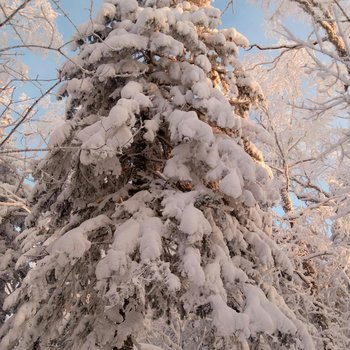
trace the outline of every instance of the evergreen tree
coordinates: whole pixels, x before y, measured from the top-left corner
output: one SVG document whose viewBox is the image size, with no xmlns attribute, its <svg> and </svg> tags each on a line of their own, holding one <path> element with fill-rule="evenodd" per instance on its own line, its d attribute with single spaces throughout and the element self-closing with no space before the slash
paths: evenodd
<svg viewBox="0 0 350 350">
<path fill-rule="evenodd" d="M 51 135 L 50 146 L 53 150 L 41 161 L 36 170 L 37 184 L 32 196 L 33 210 L 27 220 L 27 229 L 20 236 L 23 254 L 15 267 L 20 268 L 30 262 L 32 266 L 20 287 L 5 300 L 4 307 L 15 311 L 0 330 L 1 349 L 44 349 L 51 347 L 62 349 L 150 349 L 149 343 L 168 349 L 314 349 L 313 343 L 306 327 L 286 305 L 280 292 L 293 275 L 293 267 L 271 238 L 271 205 L 276 199 L 276 191 L 271 187 L 270 173 L 259 151 L 250 140 L 268 138 L 263 130 L 248 120 L 249 107 L 263 98 L 259 85 L 246 74 L 237 57 L 239 47 L 247 47 L 248 41 L 234 29 L 218 29 L 221 13 L 205 0 L 182 1 L 178 0 L 110 0 L 105 3 L 96 19 L 80 27 L 74 39 L 74 48 L 79 52 L 62 67 L 60 74 L 64 80 L 58 96 L 67 97 L 66 122 Z"/>
<path fill-rule="evenodd" d="M 26 206 L 27 192 L 24 183 L 24 178 L 28 175 L 30 161 L 19 153 L 19 140 L 25 144 L 28 140 L 28 129 L 35 130 L 33 123 L 28 122 L 37 111 L 35 107 L 37 103 L 44 110 L 46 106 L 38 101 L 44 98 L 41 80 L 38 75 L 34 78 L 30 78 L 29 70 L 23 61 L 23 55 L 34 50 L 44 56 L 44 50 L 56 50 L 63 43 L 55 25 L 56 14 L 48 0 L 26 0 L 22 1 L 2 0 L 0 15 L 1 40 L 0 47 L 0 186 L 0 325 L 4 322 L 6 316 L 12 312 L 11 307 L 6 311 L 1 310 L 5 297 L 18 287 L 27 270 L 27 264 L 15 270 L 15 263 L 21 254 L 20 248 L 16 239 L 18 235 L 24 228 L 25 215 L 31 210 Z M 49 111 L 58 111 L 51 105 Z M 34 103 L 38 93 L 41 97 Z M 27 127 L 27 133 L 22 131 Z M 23 127 L 24 121 L 28 124 Z M 12 137 L 16 134 L 16 139 Z"/>
<path fill-rule="evenodd" d="M 24 276 L 26 268 L 15 270 L 15 263 L 21 254 L 18 246 L 16 242 L 16 237 L 21 230 L 23 230 L 25 217 L 29 210 L 25 204 L 26 193 L 23 186 L 23 177 L 21 173 L 21 162 L 17 159 L 12 158 L 5 154 L 0 154 L 0 305 L 2 306 L 6 297 L 14 291 Z M 5 115 L 0 123 L 0 139 L 3 135 L 1 128 L 5 128 L 10 122 L 9 116 Z M 1 325 L 5 321 L 7 312 L 0 308 L 0 321 Z M 11 150 L 16 148 L 13 142 L 9 142 L 2 150 Z"/>
</svg>

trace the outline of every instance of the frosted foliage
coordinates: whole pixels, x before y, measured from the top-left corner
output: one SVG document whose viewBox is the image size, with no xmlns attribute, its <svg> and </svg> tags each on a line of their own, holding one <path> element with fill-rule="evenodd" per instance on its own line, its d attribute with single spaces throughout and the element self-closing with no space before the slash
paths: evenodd
<svg viewBox="0 0 350 350">
<path fill-rule="evenodd" d="M 0 21 L 1 25 L 0 39 L 2 52 L 1 59 L 1 65 L 0 84 L 3 88 L 0 95 L 0 102 L 3 107 L 2 113 L 3 121 L 12 116 L 17 117 L 16 113 L 22 113 L 23 104 L 26 106 L 25 95 L 21 93 L 20 103 L 21 107 L 17 107 L 14 102 L 20 102 L 13 97 L 14 90 L 27 82 L 28 74 L 28 68 L 20 58 L 27 49 L 46 56 L 48 51 L 44 48 L 55 49 L 59 47 L 63 44 L 62 37 L 56 29 L 55 22 L 58 15 L 49 0 L 33 0 L 29 1 L 9 0 L 1 0 Z M 12 50 L 17 50 L 16 53 Z M 44 104 L 41 104 L 44 109 Z"/>
<path fill-rule="evenodd" d="M 210 1 L 110 0 L 105 2 L 97 17 L 83 26 L 73 38 L 77 65 L 67 63 L 62 67 L 61 76 L 66 82 L 59 91 L 59 96 L 66 96 L 66 122 L 52 134 L 51 144 L 64 146 L 51 152 L 40 162 L 32 195 L 33 209 L 26 222 L 28 228 L 18 238 L 22 248 L 21 264 L 34 264 L 15 294 L 7 299 L 15 311 L 0 330 L 0 349 L 44 349 L 48 346 L 64 349 L 153 349 L 164 347 L 178 349 L 245 349 L 258 347 L 262 341 L 269 348 L 311 349 L 309 336 L 302 323 L 283 303 L 277 291 L 284 279 L 291 278 L 292 264 L 280 251 L 270 236 L 271 226 L 270 208 L 276 197 L 268 170 L 262 157 L 258 159 L 250 152 L 248 130 L 255 135 L 265 135 L 258 127 L 247 121 L 249 108 L 263 98 L 258 86 L 237 62 L 237 46 L 247 46 L 247 41 L 234 30 L 219 30 L 221 12 L 210 5 Z M 272 288 L 280 298 L 271 297 Z"/>
<path fill-rule="evenodd" d="M 270 61 L 271 57 L 261 53 L 248 61 L 252 73 L 259 81 L 269 104 L 268 113 L 263 112 L 259 121 L 266 130 L 272 130 L 272 135 L 277 145 L 265 146 L 271 163 L 278 174 L 276 184 L 281 190 L 282 203 L 285 214 L 279 220 L 273 236 L 294 261 L 294 279 L 280 286 L 287 305 L 296 312 L 297 316 L 304 319 L 316 348 L 337 349 L 346 349 L 350 347 L 349 316 L 349 265 L 348 261 L 349 253 L 349 181 L 348 142 L 349 124 L 338 121 L 348 118 L 349 67 L 348 63 L 350 26 L 348 21 L 350 12 L 349 1 L 273 0 L 259 3 L 271 3 L 273 21 L 269 23 L 270 30 L 280 34 L 276 41 L 281 40 L 288 46 L 298 45 L 298 50 L 285 50 L 278 60 L 278 64 L 271 66 L 260 66 L 255 63 Z M 308 33 L 301 33 L 291 26 L 287 31 L 284 19 L 292 17 L 308 27 Z M 296 104 L 302 108 L 295 110 Z M 301 200 L 301 206 L 295 199 Z M 310 45 L 316 41 L 317 45 Z"/>
<path fill-rule="evenodd" d="M 209 223 L 206 219 L 201 211 L 190 204 L 183 211 L 179 228 L 181 231 L 193 237 L 189 238 L 189 240 L 192 243 L 203 238 L 203 235 L 211 233 L 211 227 Z"/>
<path fill-rule="evenodd" d="M 19 231 L 23 230 L 24 222 L 24 218 L 27 208 L 25 204 L 25 197 L 26 193 L 23 186 L 20 181 L 22 175 L 20 170 L 14 171 L 16 163 L 5 158 L 6 163 L 0 158 L 0 325 L 4 323 L 6 318 L 12 311 L 12 298 L 14 299 L 16 294 L 15 289 L 20 283 L 28 267 L 23 268 L 19 267 L 15 269 L 16 260 L 20 258 L 20 248 L 16 241 L 16 237 Z M 13 206 L 1 206 L 3 202 L 7 203 L 11 202 L 16 204 Z"/>
<path fill-rule="evenodd" d="M 50 2 L 46 0 L 32 0 L 21 10 L 20 10 L 16 21 L 22 24 L 15 27 L 18 34 L 18 39 L 14 39 L 14 36 L 9 37 L 5 29 L 2 33 L 2 38 L 6 41 L 1 43 L 5 47 L 7 40 L 17 40 L 28 45 L 43 45 L 41 46 L 49 45 L 53 47 L 59 47 L 62 43 L 61 37 L 52 24 L 54 23 L 57 17 L 57 13 L 54 11 Z M 2 10 L 0 16 L 0 22 L 2 22 L 20 6 L 22 2 L 17 0 L 2 0 Z"/>
<path fill-rule="evenodd" d="M 159 258 L 162 252 L 162 245 L 161 238 L 163 227 L 162 221 L 158 218 L 146 218 L 142 224 L 141 232 L 142 236 L 141 238 L 140 245 L 141 260 L 145 261 L 150 260 L 155 260 Z"/>
<path fill-rule="evenodd" d="M 65 253 L 68 257 L 68 259 L 81 258 L 86 251 L 90 249 L 91 243 L 87 238 L 88 233 L 97 229 L 104 226 L 109 223 L 109 219 L 105 215 L 101 215 L 86 221 L 78 227 L 71 230 L 66 233 L 61 237 L 54 242 L 48 249 L 51 254 L 58 253 Z"/>
</svg>

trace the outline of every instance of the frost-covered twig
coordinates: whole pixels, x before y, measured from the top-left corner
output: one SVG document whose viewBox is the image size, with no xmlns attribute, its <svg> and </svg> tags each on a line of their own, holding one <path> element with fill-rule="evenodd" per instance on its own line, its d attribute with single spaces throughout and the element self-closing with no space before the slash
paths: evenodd
<svg viewBox="0 0 350 350">
<path fill-rule="evenodd" d="M 0 28 L 5 25 L 15 17 L 17 13 L 27 6 L 27 4 L 32 0 L 25 0 L 24 2 L 11 13 L 8 16 L 4 10 L 3 6 L 1 4 L 0 7 L 1 9 L 6 18 L 5 19 L 5 20 L 0 23 Z"/>
<path fill-rule="evenodd" d="M 53 85 L 32 104 L 27 110 L 21 118 L 2 141 L 0 143 L 0 147 L 1 147 L 9 140 L 12 135 L 17 129 L 30 115 L 36 105 L 47 95 L 61 82 L 59 81 Z"/>
<path fill-rule="evenodd" d="M 318 253 L 310 254 L 310 255 L 303 257 L 303 261 L 305 261 L 318 257 L 328 255 L 333 255 L 333 253 L 331 252 L 320 252 Z"/>
</svg>

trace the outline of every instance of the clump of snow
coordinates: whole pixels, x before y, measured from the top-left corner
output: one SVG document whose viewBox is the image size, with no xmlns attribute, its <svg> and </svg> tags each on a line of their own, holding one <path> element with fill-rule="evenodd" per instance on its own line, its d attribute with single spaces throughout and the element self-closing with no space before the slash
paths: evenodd
<svg viewBox="0 0 350 350">
<path fill-rule="evenodd" d="M 183 62 L 181 66 L 182 72 L 181 78 L 181 82 L 184 86 L 191 87 L 197 82 L 201 81 L 205 81 L 207 77 L 206 76 L 205 72 L 199 67 L 195 65 L 187 63 L 188 62 Z"/>
<path fill-rule="evenodd" d="M 210 224 L 201 211 L 193 206 L 193 204 L 188 204 L 184 209 L 182 213 L 179 229 L 183 232 L 190 236 L 188 240 L 191 244 L 202 239 L 203 235 L 209 235 L 212 229 Z"/>
<path fill-rule="evenodd" d="M 198 55 L 195 59 L 195 64 L 196 64 L 200 67 L 207 73 L 209 73 L 211 70 L 212 66 L 209 60 L 206 55 Z"/>
<path fill-rule="evenodd" d="M 267 334 L 271 334 L 278 330 L 283 333 L 295 334 L 297 330 L 293 322 L 283 314 L 279 308 L 268 300 L 260 288 L 249 284 L 244 286 L 246 298 L 246 308 L 244 312 L 249 316 L 250 329 L 253 335 L 260 332 L 266 332 Z"/>
<path fill-rule="evenodd" d="M 96 267 L 96 278 L 99 280 L 110 278 L 115 272 L 119 276 L 123 276 L 127 271 L 128 264 L 128 260 L 125 252 L 119 250 L 109 249 L 106 256 L 100 260 Z"/>
<path fill-rule="evenodd" d="M 249 42 L 247 38 L 236 30 L 237 29 L 231 28 L 227 29 L 223 29 L 222 32 L 227 40 L 230 41 L 232 41 L 239 46 L 243 47 L 244 48 L 248 48 L 249 46 Z"/>
<path fill-rule="evenodd" d="M 124 29 L 119 29 L 117 33 L 109 34 L 103 43 L 99 43 L 95 45 L 94 49 L 91 53 L 89 57 L 89 63 L 93 64 L 98 62 L 101 58 L 108 55 L 112 52 L 128 49 L 146 50 L 148 45 L 148 39 L 147 37 L 131 33 L 129 33 Z"/>
<path fill-rule="evenodd" d="M 67 87 L 67 92 L 71 95 L 78 92 L 80 93 L 85 92 L 90 92 L 93 88 L 90 78 L 87 78 L 81 79 L 74 78 L 68 82 Z"/>
<path fill-rule="evenodd" d="M 205 7 L 204 10 L 209 20 L 209 26 L 210 28 L 214 28 L 218 27 L 221 23 L 221 15 L 222 15 L 220 10 L 216 8 L 212 7 Z"/>
<path fill-rule="evenodd" d="M 220 191 L 221 191 L 227 195 L 235 199 L 239 198 L 242 194 L 242 180 L 240 176 L 238 176 L 237 170 L 233 168 L 230 173 L 223 178 L 220 183 Z"/>
<path fill-rule="evenodd" d="M 174 274 L 169 271 L 171 270 L 168 270 L 166 275 L 165 278 L 165 282 L 170 292 L 175 292 L 181 289 L 181 282 L 179 278 Z"/>
<path fill-rule="evenodd" d="M 171 139 L 176 142 L 184 142 L 199 141 L 208 143 L 213 142 L 213 135 L 212 130 L 208 124 L 203 122 L 199 120 L 197 114 L 193 111 L 187 112 L 179 110 L 175 110 L 170 114 L 168 118 L 171 135 Z"/>
<path fill-rule="evenodd" d="M 18 328 L 21 325 L 28 319 L 34 315 L 36 310 L 36 303 L 32 302 L 28 302 L 28 303 L 23 304 L 17 311 L 14 317 L 14 321 L 13 324 L 14 328 Z"/>
<path fill-rule="evenodd" d="M 213 316 L 213 322 L 217 329 L 218 335 L 223 336 L 230 336 L 238 332 L 243 333 L 246 338 L 248 338 L 250 334 L 249 327 L 249 318 L 247 314 L 243 313 L 238 313 L 234 310 L 229 307 L 220 295 L 211 295 L 210 300 L 213 310 L 212 314 Z"/>
<path fill-rule="evenodd" d="M 229 283 L 234 284 L 238 282 L 243 283 L 248 281 L 248 278 L 246 274 L 242 269 L 235 267 L 235 266 L 232 261 L 228 261 L 222 265 L 222 273 L 224 280 L 228 282 Z"/>
<path fill-rule="evenodd" d="M 206 278 L 206 282 L 210 287 L 214 294 L 219 294 L 225 299 L 223 300 L 227 300 L 227 294 L 225 289 L 223 283 L 221 276 L 220 265 L 218 261 L 215 261 L 207 264 L 204 269 Z"/>
<path fill-rule="evenodd" d="M 96 73 L 100 82 L 103 82 L 110 78 L 113 78 L 116 74 L 116 68 L 114 64 L 109 63 L 107 64 L 102 64 L 97 68 Z"/>
<path fill-rule="evenodd" d="M 181 68 L 181 64 L 178 62 L 174 62 L 170 64 L 168 68 L 168 73 L 171 79 L 175 81 L 180 81 L 182 74 Z"/>
<path fill-rule="evenodd" d="M 226 43 L 226 39 L 223 33 L 221 33 L 217 31 L 213 31 L 212 33 L 207 33 L 203 35 L 203 37 L 206 43 L 215 47 L 216 46 L 224 46 Z"/>
<path fill-rule="evenodd" d="M 0 257 L 0 273 L 6 270 L 9 265 L 10 267 L 10 263 L 12 259 L 13 254 L 13 250 L 11 249 L 7 249 L 4 254 L 3 253 Z M 1 245 L 0 247 L 1 249 Z"/>
<path fill-rule="evenodd" d="M 137 93 L 141 93 L 143 92 L 143 88 L 141 84 L 135 81 L 130 81 L 122 88 L 121 93 L 121 97 L 124 98 L 129 99 L 134 98 L 134 97 Z"/>
<path fill-rule="evenodd" d="M 183 267 L 184 271 L 188 278 L 190 283 L 192 283 L 196 285 L 196 286 L 200 286 L 204 284 L 205 280 L 205 274 L 201 266 L 201 258 L 199 250 L 191 247 L 187 247 L 183 256 L 182 257 Z"/>
<path fill-rule="evenodd" d="M 96 18 L 97 21 L 102 23 L 107 20 L 110 20 L 115 16 L 116 12 L 116 8 L 113 4 L 107 3 L 103 3 L 101 8 Z"/>
<path fill-rule="evenodd" d="M 143 74 L 147 72 L 149 69 L 148 65 L 145 64 L 141 62 L 130 59 L 122 59 L 116 63 L 115 66 L 115 70 L 117 75 L 121 77 L 138 77 Z"/>
<path fill-rule="evenodd" d="M 131 214 L 135 214 L 137 211 L 141 211 L 144 207 L 145 203 L 149 203 L 153 198 L 150 192 L 145 190 L 144 191 L 140 191 L 138 192 L 133 196 L 124 202 L 122 204 L 123 209 L 127 211 L 127 212 Z"/>
<path fill-rule="evenodd" d="M 147 131 L 144 135 L 144 139 L 150 142 L 153 142 L 156 135 L 157 130 L 158 132 L 160 121 L 161 121 L 159 112 L 150 120 L 146 120 L 144 124 Z"/>
<path fill-rule="evenodd" d="M 17 302 L 20 296 L 21 292 L 21 290 L 20 289 L 16 289 L 9 295 L 6 298 L 3 305 L 0 306 L 5 310 L 5 311 L 11 309 Z"/>
<path fill-rule="evenodd" d="M 274 262 L 272 255 L 271 249 L 267 243 L 265 237 L 259 237 L 258 233 L 256 232 L 252 232 L 248 230 L 246 230 L 245 234 L 245 238 L 248 243 L 252 246 L 261 263 L 264 266 L 269 267 L 273 266 Z"/>
<path fill-rule="evenodd" d="M 227 101 L 223 102 L 219 100 L 215 97 L 211 97 L 209 100 L 205 101 L 205 105 L 209 116 L 212 120 L 216 122 L 218 126 L 225 128 L 234 128 L 237 126 L 237 122 L 231 107 Z"/>
<path fill-rule="evenodd" d="M 152 218 L 148 218 L 144 220 L 141 226 L 141 237 L 140 246 L 141 260 L 143 261 L 154 260 L 159 258 L 162 252 L 162 243 L 161 239 L 163 231 L 163 223 L 159 218 L 153 217 Z"/>
<path fill-rule="evenodd" d="M 139 13 L 138 18 L 136 24 L 137 31 L 144 32 L 149 29 L 154 30 L 160 30 L 166 32 L 169 30 L 168 17 L 164 9 L 158 9 L 154 8 L 146 7 Z"/>
<path fill-rule="evenodd" d="M 58 239 L 50 246 L 46 249 L 52 254 L 59 253 L 65 253 L 70 260 L 74 259 L 81 258 L 87 250 L 89 250 L 91 246 L 91 242 L 87 238 L 89 232 L 95 231 L 103 227 L 110 225 L 111 223 L 110 219 L 104 215 L 100 215 L 94 218 L 89 219 L 84 222 L 79 226 L 69 231 L 62 236 Z"/>
<path fill-rule="evenodd" d="M 138 8 L 139 9 L 137 0 L 120 0 L 116 2 L 118 10 L 122 20 L 129 19 L 130 19 L 134 20 L 134 16 L 137 12 Z"/>
<path fill-rule="evenodd" d="M 78 228 L 70 231 L 65 234 L 55 242 L 54 242 L 52 246 L 48 248 L 52 254 L 57 253 L 66 253 L 69 258 L 73 259 L 82 257 L 86 251 L 90 249 L 92 243 L 86 238 L 86 234 Z"/>
<path fill-rule="evenodd" d="M 194 84 L 192 88 L 194 95 L 201 99 L 208 99 L 211 95 L 211 84 L 210 80 L 204 80 L 206 81 L 201 81 Z"/>
<path fill-rule="evenodd" d="M 61 125 L 57 126 L 51 134 L 49 140 L 49 144 L 48 142 L 49 147 L 57 147 L 62 145 L 71 133 L 73 125 L 70 121 L 65 121 L 67 122 L 62 122 Z"/>
<path fill-rule="evenodd" d="M 176 106 L 182 106 L 186 104 L 186 100 L 184 95 L 183 95 L 178 87 L 172 87 L 170 93 L 173 98 L 172 101 Z"/>
<path fill-rule="evenodd" d="M 204 9 L 198 9 L 198 10 L 191 13 L 191 21 L 194 25 L 199 26 L 208 27 L 209 23 L 207 15 Z"/>
<path fill-rule="evenodd" d="M 172 158 L 168 159 L 164 169 L 163 174 L 168 177 L 176 178 L 182 181 L 192 181 L 191 173 L 190 169 L 186 164 L 191 158 L 190 149 L 187 144 L 183 145 L 180 145 L 174 148 L 172 152 Z"/>
<path fill-rule="evenodd" d="M 156 32 L 151 35 L 150 40 L 150 48 L 153 52 L 157 52 L 170 56 L 178 56 L 184 53 L 184 48 L 183 44 L 172 37 L 166 34 L 160 32 Z"/>
<path fill-rule="evenodd" d="M 195 198 L 199 193 L 195 191 L 191 191 L 186 193 L 168 191 L 162 202 L 162 206 L 164 207 L 163 211 L 163 215 L 176 218 L 179 222 L 181 220 L 183 211 L 190 203 L 194 203 Z"/>
<path fill-rule="evenodd" d="M 73 74 L 77 71 L 78 71 L 84 66 L 84 62 L 82 58 L 78 55 L 72 57 L 62 65 L 60 72 L 61 76 L 64 77 L 67 75 L 69 75 Z M 66 85 L 67 85 L 67 83 L 63 84 Z"/>
<path fill-rule="evenodd" d="M 112 245 L 113 249 L 122 251 L 128 254 L 133 253 L 139 244 L 140 226 L 139 222 L 131 218 L 122 224 L 116 229 L 114 241 Z"/>
<path fill-rule="evenodd" d="M 196 44 L 198 41 L 198 35 L 193 24 L 194 23 L 192 23 L 188 21 L 177 21 L 175 27 L 175 29 L 179 35 L 183 36 L 187 42 L 194 44 Z"/>
</svg>

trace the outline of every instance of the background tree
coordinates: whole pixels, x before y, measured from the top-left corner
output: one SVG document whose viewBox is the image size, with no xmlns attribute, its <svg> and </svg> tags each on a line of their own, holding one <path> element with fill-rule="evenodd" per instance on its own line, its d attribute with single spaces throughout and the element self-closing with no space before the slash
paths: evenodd
<svg viewBox="0 0 350 350">
<path fill-rule="evenodd" d="M 279 6 L 272 18 L 280 20 L 272 23 L 279 33 L 283 33 L 279 43 L 270 47 L 252 46 L 264 50 L 272 50 L 275 54 L 271 57 L 251 58 L 252 75 L 260 82 L 265 93 L 268 104 L 262 107 L 257 114 L 257 118 L 264 128 L 270 132 L 276 142 L 265 152 L 270 156 L 266 161 L 271 166 L 280 182 L 276 184 L 281 191 L 283 214 L 276 218 L 275 236 L 280 245 L 288 251 L 290 258 L 294 261 L 300 284 L 295 286 L 295 292 L 285 299 L 292 310 L 302 310 L 300 317 L 305 317 L 305 322 L 316 327 L 312 332 L 320 347 L 333 349 L 349 347 L 349 335 L 346 325 L 349 321 L 349 293 L 350 289 L 348 265 L 349 250 L 346 242 L 348 209 L 348 186 L 344 174 L 348 172 L 349 166 L 347 158 L 348 136 L 347 88 L 346 83 L 348 62 L 341 47 L 346 47 L 348 26 L 345 3 L 329 2 L 294 1 L 302 7 L 294 7 L 294 13 L 309 19 L 312 32 L 307 39 L 299 39 L 292 32 L 281 25 L 282 20 L 291 14 L 290 7 L 293 2 L 278 2 Z"/>
<path fill-rule="evenodd" d="M 0 97 L 0 110 L 2 120 L 12 119 L 6 126 L 3 122 L 2 126 L 5 130 L 0 146 L 4 146 L 7 140 L 36 114 L 38 104 L 44 100 L 53 88 L 52 85 L 47 88 L 51 81 L 37 76 L 33 77 L 22 57 L 24 54 L 29 55 L 39 54 L 46 55 L 50 52 L 61 52 L 63 55 L 62 46 L 62 38 L 55 25 L 57 14 L 53 9 L 48 0 L 10 1 L 5 0 L 1 3 L 0 12 L 1 43 L 0 52 L 0 80 L 1 84 Z M 57 85 L 57 79 L 54 79 L 53 85 Z"/>
<path fill-rule="evenodd" d="M 30 210 L 27 205 L 26 197 L 28 192 L 25 188 L 25 181 L 29 176 L 32 155 L 19 153 L 19 148 L 30 146 L 29 136 L 35 135 L 35 144 L 45 141 L 45 130 L 38 131 L 38 125 L 31 119 L 37 114 L 39 105 L 42 111 L 47 109 L 48 96 L 44 93 L 45 86 L 48 82 L 37 77 L 33 78 L 23 60 L 23 55 L 33 52 L 43 55 L 49 50 L 55 50 L 61 43 L 61 37 L 56 28 L 55 23 L 56 13 L 52 8 L 49 2 L 45 0 L 19 1 L 9 1 L 5 0 L 0 3 L 0 29 L 1 33 L 0 62 L 0 202 L 0 305 L 3 305 L 5 297 L 14 291 L 24 277 L 27 267 L 15 269 L 15 264 L 21 253 L 15 237 L 23 230 L 25 216 Z M 1 309 L 0 316 L 1 324 L 5 320 L 6 312 Z M 50 106 L 52 112 L 58 112 L 54 105 Z"/>
<path fill-rule="evenodd" d="M 23 178 L 20 171 L 21 165 L 18 161 L 14 161 L 9 157 L 3 156 L 0 163 L 0 305 L 2 306 L 6 297 L 14 291 L 23 278 L 25 271 L 20 270 L 16 271 L 14 267 L 17 259 L 21 254 L 15 243 L 16 236 L 24 227 L 24 221 L 26 214 L 30 211 L 26 205 L 26 193 L 23 187 Z M 0 322 L 3 323 L 5 321 L 6 313 L 1 307 L 0 316 Z M 0 128 L 0 137 L 3 135 Z"/>
</svg>

